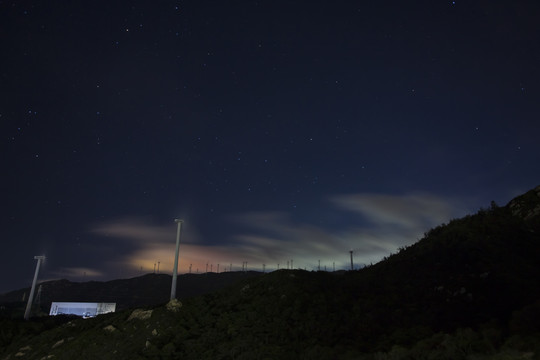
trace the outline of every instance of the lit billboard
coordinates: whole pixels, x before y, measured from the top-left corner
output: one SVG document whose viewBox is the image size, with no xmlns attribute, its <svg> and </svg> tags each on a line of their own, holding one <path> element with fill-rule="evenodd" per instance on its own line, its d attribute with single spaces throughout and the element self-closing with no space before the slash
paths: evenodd
<svg viewBox="0 0 540 360">
<path fill-rule="evenodd" d="M 116 303 L 97 303 L 75 302 L 52 302 L 50 311 L 49 315 L 53 316 L 58 315 L 64 314 L 69 315 L 75 315 L 80 316 L 86 318 L 106 313 L 115 312 L 116 307 Z"/>
</svg>

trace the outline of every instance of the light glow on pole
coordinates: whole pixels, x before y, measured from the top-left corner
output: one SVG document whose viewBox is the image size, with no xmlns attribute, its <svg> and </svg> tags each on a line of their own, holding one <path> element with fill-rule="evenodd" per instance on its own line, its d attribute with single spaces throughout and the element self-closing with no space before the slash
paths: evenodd
<svg viewBox="0 0 540 360">
<path fill-rule="evenodd" d="M 45 256 L 34 256 L 34 259 L 38 260 L 37 263 L 35 272 L 32 285 L 30 295 L 27 304 L 24 316 L 24 320 L 28 320 L 30 315 L 32 303 L 38 276 L 39 270 L 41 263 L 41 261 L 45 259 Z"/>
<path fill-rule="evenodd" d="M 172 279 L 171 292 L 170 300 L 172 300 L 176 298 L 176 290 L 177 276 L 178 266 L 179 248 L 181 229 L 183 221 L 183 220 L 178 219 L 173 220 L 178 224 L 177 231 L 176 243 L 175 258 L 173 270 L 173 275 Z"/>
</svg>

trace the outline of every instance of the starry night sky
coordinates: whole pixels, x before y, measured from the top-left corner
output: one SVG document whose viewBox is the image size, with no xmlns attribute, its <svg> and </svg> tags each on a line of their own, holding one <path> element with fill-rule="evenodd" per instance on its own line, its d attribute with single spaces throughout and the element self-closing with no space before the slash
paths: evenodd
<svg viewBox="0 0 540 360">
<path fill-rule="evenodd" d="M 534 1 L 146 1 L 0 1 L 0 105 L 2 188 L 0 292 L 31 285 L 37 254 L 48 256 L 39 279 L 102 280 L 131 277 L 152 271 L 159 260 L 161 272 L 171 273 L 176 233 L 175 217 L 184 219 L 179 272 L 195 271 L 240 269 L 246 260 L 250 270 L 285 268 L 291 259 L 295 268 L 318 269 L 318 261 L 329 270 L 348 268 L 350 249 L 354 249 L 355 267 L 365 265 L 418 240 L 431 227 L 489 206 L 491 199 L 501 205 L 540 183 L 540 5 Z"/>
</svg>

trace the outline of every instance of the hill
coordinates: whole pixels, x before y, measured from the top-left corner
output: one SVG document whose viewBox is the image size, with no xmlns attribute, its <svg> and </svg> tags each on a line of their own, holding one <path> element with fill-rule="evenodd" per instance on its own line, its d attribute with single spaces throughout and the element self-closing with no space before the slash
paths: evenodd
<svg viewBox="0 0 540 360">
<path fill-rule="evenodd" d="M 219 291 L 187 299 L 182 304 L 176 303 L 103 315 L 91 320 L 44 319 L 30 323 L 3 320 L 0 355 L 5 359 L 19 357 L 41 359 L 52 355 L 55 359 L 82 358 L 288 359 L 534 359 L 540 356 L 540 186 L 500 207 L 494 204 L 487 209 L 429 230 L 421 240 L 376 264 L 358 271 L 336 273 L 283 270 L 244 280 Z"/>
<path fill-rule="evenodd" d="M 147 274 L 142 276 L 129 279 L 123 279 L 104 282 L 91 281 L 87 282 L 72 282 L 64 279 L 44 282 L 40 284 L 42 288 L 40 303 L 40 311 L 49 314 L 51 302 L 117 302 L 117 310 L 121 310 L 143 306 L 162 304 L 168 301 L 170 297 L 172 277 L 166 274 Z M 260 275 L 262 273 L 251 271 L 246 272 L 233 272 L 197 274 L 184 274 L 178 276 L 177 293 L 180 299 L 196 296 L 215 291 L 232 284 L 240 280 Z M 20 312 L 13 315 L 18 317 L 26 305 L 21 299 L 31 291 L 28 287 L 0 295 L 0 304 L 6 308 L 18 308 Z"/>
</svg>

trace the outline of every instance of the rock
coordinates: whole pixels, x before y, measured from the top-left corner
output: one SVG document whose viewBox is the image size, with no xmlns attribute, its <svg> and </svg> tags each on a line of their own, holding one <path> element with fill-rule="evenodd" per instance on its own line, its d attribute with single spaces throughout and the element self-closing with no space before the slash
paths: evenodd
<svg viewBox="0 0 540 360">
<path fill-rule="evenodd" d="M 64 339 L 62 339 L 58 341 L 52 346 L 53 349 L 58 347 L 62 345 L 64 343 Z"/>
<path fill-rule="evenodd" d="M 116 329 L 113 325 L 109 325 L 105 327 L 102 329 L 109 332 L 113 332 L 117 330 Z"/>
<path fill-rule="evenodd" d="M 511 211 L 514 216 L 520 217 L 525 220 L 537 219 L 540 215 L 540 185 L 534 189 L 522 195 L 515 198 L 509 202 L 509 206 Z"/>
<path fill-rule="evenodd" d="M 158 333 L 156 329 L 153 329 L 152 334 L 154 336 L 156 336 Z"/>
<path fill-rule="evenodd" d="M 135 309 L 132 313 L 127 320 L 128 321 L 135 319 L 145 320 L 150 318 L 152 314 L 153 310 L 149 310 Z"/>
<path fill-rule="evenodd" d="M 182 303 L 176 299 L 172 299 L 167 303 L 166 308 L 168 311 L 175 312 L 175 313 L 179 311 L 182 306 Z"/>
</svg>

